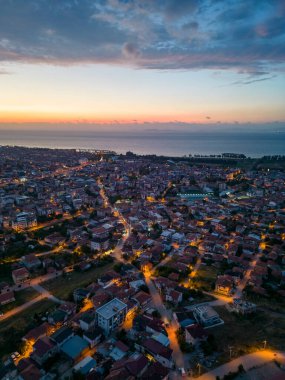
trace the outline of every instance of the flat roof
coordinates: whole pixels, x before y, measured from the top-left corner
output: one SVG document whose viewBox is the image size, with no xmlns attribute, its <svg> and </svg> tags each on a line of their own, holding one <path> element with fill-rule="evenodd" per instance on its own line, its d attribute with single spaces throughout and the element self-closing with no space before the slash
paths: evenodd
<svg viewBox="0 0 285 380">
<path fill-rule="evenodd" d="M 202 305 L 204 306 L 197 306 L 196 309 L 200 314 L 203 314 L 203 317 L 208 319 L 210 318 L 217 317 L 219 316 L 217 312 L 210 306 L 206 305 Z"/>
<path fill-rule="evenodd" d="M 73 359 L 77 358 L 81 353 L 82 351 L 88 347 L 88 342 L 77 335 L 75 335 L 67 341 L 62 345 L 61 350 L 62 351 L 68 356 Z"/>
<path fill-rule="evenodd" d="M 113 299 L 96 310 L 96 313 L 100 315 L 106 319 L 110 319 L 111 318 L 119 312 L 127 308 L 127 305 L 123 302 L 116 298 Z"/>
</svg>

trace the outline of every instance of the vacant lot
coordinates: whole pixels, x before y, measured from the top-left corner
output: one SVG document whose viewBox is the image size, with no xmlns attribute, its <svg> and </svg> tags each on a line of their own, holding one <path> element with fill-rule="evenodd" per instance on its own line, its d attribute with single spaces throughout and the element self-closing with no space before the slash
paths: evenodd
<svg viewBox="0 0 285 380">
<path fill-rule="evenodd" d="M 109 263 L 103 267 L 93 268 L 85 272 L 78 272 L 74 271 L 67 274 L 63 277 L 60 277 L 44 283 L 42 285 L 48 290 L 55 296 L 61 299 L 66 300 L 71 296 L 74 289 L 78 288 L 85 287 L 99 278 L 103 274 L 107 271 L 111 269 L 114 265 L 113 263 Z"/>
<path fill-rule="evenodd" d="M 213 266 L 201 265 L 196 275 L 191 281 L 192 285 L 197 289 L 206 291 L 210 291 L 214 289 L 215 282 L 218 274 L 219 270 Z"/>
<path fill-rule="evenodd" d="M 239 316 L 236 314 L 228 312 L 224 306 L 216 307 L 214 308 L 219 313 L 220 317 L 224 320 L 225 324 L 216 328 L 209 329 L 208 332 L 213 334 L 216 339 L 218 350 L 222 352 L 222 361 L 229 361 L 229 347 L 232 347 L 233 356 L 238 356 L 244 353 L 248 353 L 264 346 L 265 339 L 267 343 L 267 347 L 274 349 L 284 349 L 285 325 L 285 318 L 273 316 L 262 311 L 258 311 L 256 314 L 249 316 Z"/>
<path fill-rule="evenodd" d="M 17 299 L 13 302 L 0 307 L 1 311 L 4 313 L 31 300 L 39 295 L 38 291 L 37 293 L 33 288 L 27 288 L 25 289 L 14 293 L 15 295 L 15 299 Z"/>
<path fill-rule="evenodd" d="M 0 357 L 13 351 L 17 350 L 21 341 L 22 336 L 26 334 L 30 329 L 36 326 L 34 318 L 35 313 L 39 315 L 43 314 L 47 311 L 55 307 L 55 305 L 52 301 L 44 300 L 36 303 L 31 307 L 20 313 L 4 321 L 0 322 Z"/>
</svg>

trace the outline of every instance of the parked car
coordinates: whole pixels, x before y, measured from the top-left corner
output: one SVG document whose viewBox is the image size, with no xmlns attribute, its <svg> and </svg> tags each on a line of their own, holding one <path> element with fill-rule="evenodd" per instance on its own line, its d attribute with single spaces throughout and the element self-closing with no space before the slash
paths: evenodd
<svg viewBox="0 0 285 380">
<path fill-rule="evenodd" d="M 179 370 L 181 374 L 182 377 L 186 377 L 187 375 L 185 370 L 182 366 L 180 369 L 179 367 Z"/>
</svg>

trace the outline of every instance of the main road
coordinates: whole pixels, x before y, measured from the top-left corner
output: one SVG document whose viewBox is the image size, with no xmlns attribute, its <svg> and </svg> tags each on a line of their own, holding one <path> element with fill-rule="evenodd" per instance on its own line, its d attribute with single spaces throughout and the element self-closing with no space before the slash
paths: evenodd
<svg viewBox="0 0 285 380">
<path fill-rule="evenodd" d="M 127 221 L 119 210 L 113 206 L 110 202 L 105 190 L 104 186 L 101 181 L 100 178 L 97 183 L 100 189 L 100 194 L 103 200 L 105 208 L 106 207 L 110 207 L 114 215 L 116 215 L 120 221 L 123 225 L 125 230 L 124 235 L 118 242 L 116 247 L 114 249 L 111 254 L 117 261 L 126 263 L 127 262 L 122 256 L 122 249 L 126 240 L 129 238 L 131 232 L 131 228 Z"/>
<path fill-rule="evenodd" d="M 195 379 L 198 380 L 216 380 L 218 375 L 221 379 L 230 372 L 237 372 L 239 365 L 242 365 L 246 371 L 250 370 L 254 367 L 258 367 L 275 360 L 281 359 L 283 362 L 285 359 L 285 352 L 281 352 L 268 350 L 257 351 L 257 352 L 245 355 L 231 361 L 206 373 L 203 375 Z"/>
</svg>

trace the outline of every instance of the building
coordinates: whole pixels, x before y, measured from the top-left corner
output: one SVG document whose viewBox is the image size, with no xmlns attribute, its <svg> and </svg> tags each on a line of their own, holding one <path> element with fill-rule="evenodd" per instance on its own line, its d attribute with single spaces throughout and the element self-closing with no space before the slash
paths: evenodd
<svg viewBox="0 0 285 380">
<path fill-rule="evenodd" d="M 39 338 L 36 342 L 33 347 L 33 351 L 31 355 L 31 358 L 35 361 L 40 365 L 41 365 L 47 360 L 54 355 L 57 351 L 57 347 L 55 343 L 48 337 L 44 336 L 46 337 Z"/>
<path fill-rule="evenodd" d="M 21 259 L 21 260 L 23 264 L 28 270 L 40 267 L 41 266 L 41 262 L 39 258 L 34 254 L 28 254 L 30 255 L 23 256 Z"/>
<path fill-rule="evenodd" d="M 71 359 L 72 361 L 76 361 L 78 360 L 86 354 L 89 348 L 88 342 L 83 339 L 77 335 L 74 335 L 66 341 L 64 343 L 61 347 L 61 351 L 65 354 L 67 358 Z"/>
<path fill-rule="evenodd" d="M 0 304 L 1 306 L 15 301 L 14 292 L 12 291 L 7 292 L 2 294 L 0 294 Z"/>
<path fill-rule="evenodd" d="M 242 315 L 249 314 L 256 312 L 256 304 L 252 303 L 248 301 L 237 298 L 236 297 L 233 301 L 233 304 L 230 305 L 231 309 L 235 312 Z"/>
<path fill-rule="evenodd" d="M 20 269 L 13 270 L 12 273 L 12 277 L 15 284 L 20 284 L 26 282 L 29 277 L 29 273 L 27 269 L 25 268 L 18 268 Z"/>
<path fill-rule="evenodd" d="M 123 302 L 116 298 L 113 299 L 96 310 L 96 314 L 97 322 L 98 326 L 102 328 L 105 334 L 107 335 L 116 328 L 123 323 L 126 317 L 127 311 L 127 305 Z"/>
<path fill-rule="evenodd" d="M 23 230 L 27 228 L 36 227 L 37 225 L 37 220 L 34 214 L 32 213 L 22 212 L 18 214 L 17 213 L 15 220 L 12 221 L 12 228 L 17 231 L 19 231 Z"/>
<path fill-rule="evenodd" d="M 227 275 L 221 275 L 223 276 L 218 276 L 217 281 L 216 279 L 215 290 L 216 292 L 225 295 L 230 295 L 233 291 L 234 286 L 234 282 L 231 276 Z"/>
<path fill-rule="evenodd" d="M 194 310 L 193 312 L 194 316 L 198 323 L 205 327 L 210 327 L 215 325 L 222 324 L 223 322 L 220 318 L 218 314 L 212 307 L 202 305 L 204 306 L 197 306 Z"/>
<path fill-rule="evenodd" d="M 78 363 L 73 367 L 73 371 L 76 373 L 78 372 L 83 376 L 87 376 L 87 375 L 92 369 L 96 367 L 97 362 L 92 357 L 88 356 L 85 357 L 85 358 Z"/>
<path fill-rule="evenodd" d="M 95 238 L 92 240 L 91 241 L 91 250 L 94 251 L 107 250 L 109 246 L 109 238 L 107 237 L 105 238 Z"/>
<path fill-rule="evenodd" d="M 192 325 L 185 328 L 185 339 L 186 343 L 194 345 L 202 341 L 203 341 L 207 340 L 208 336 L 208 334 L 202 326 L 195 324 L 196 325 Z"/>
</svg>

